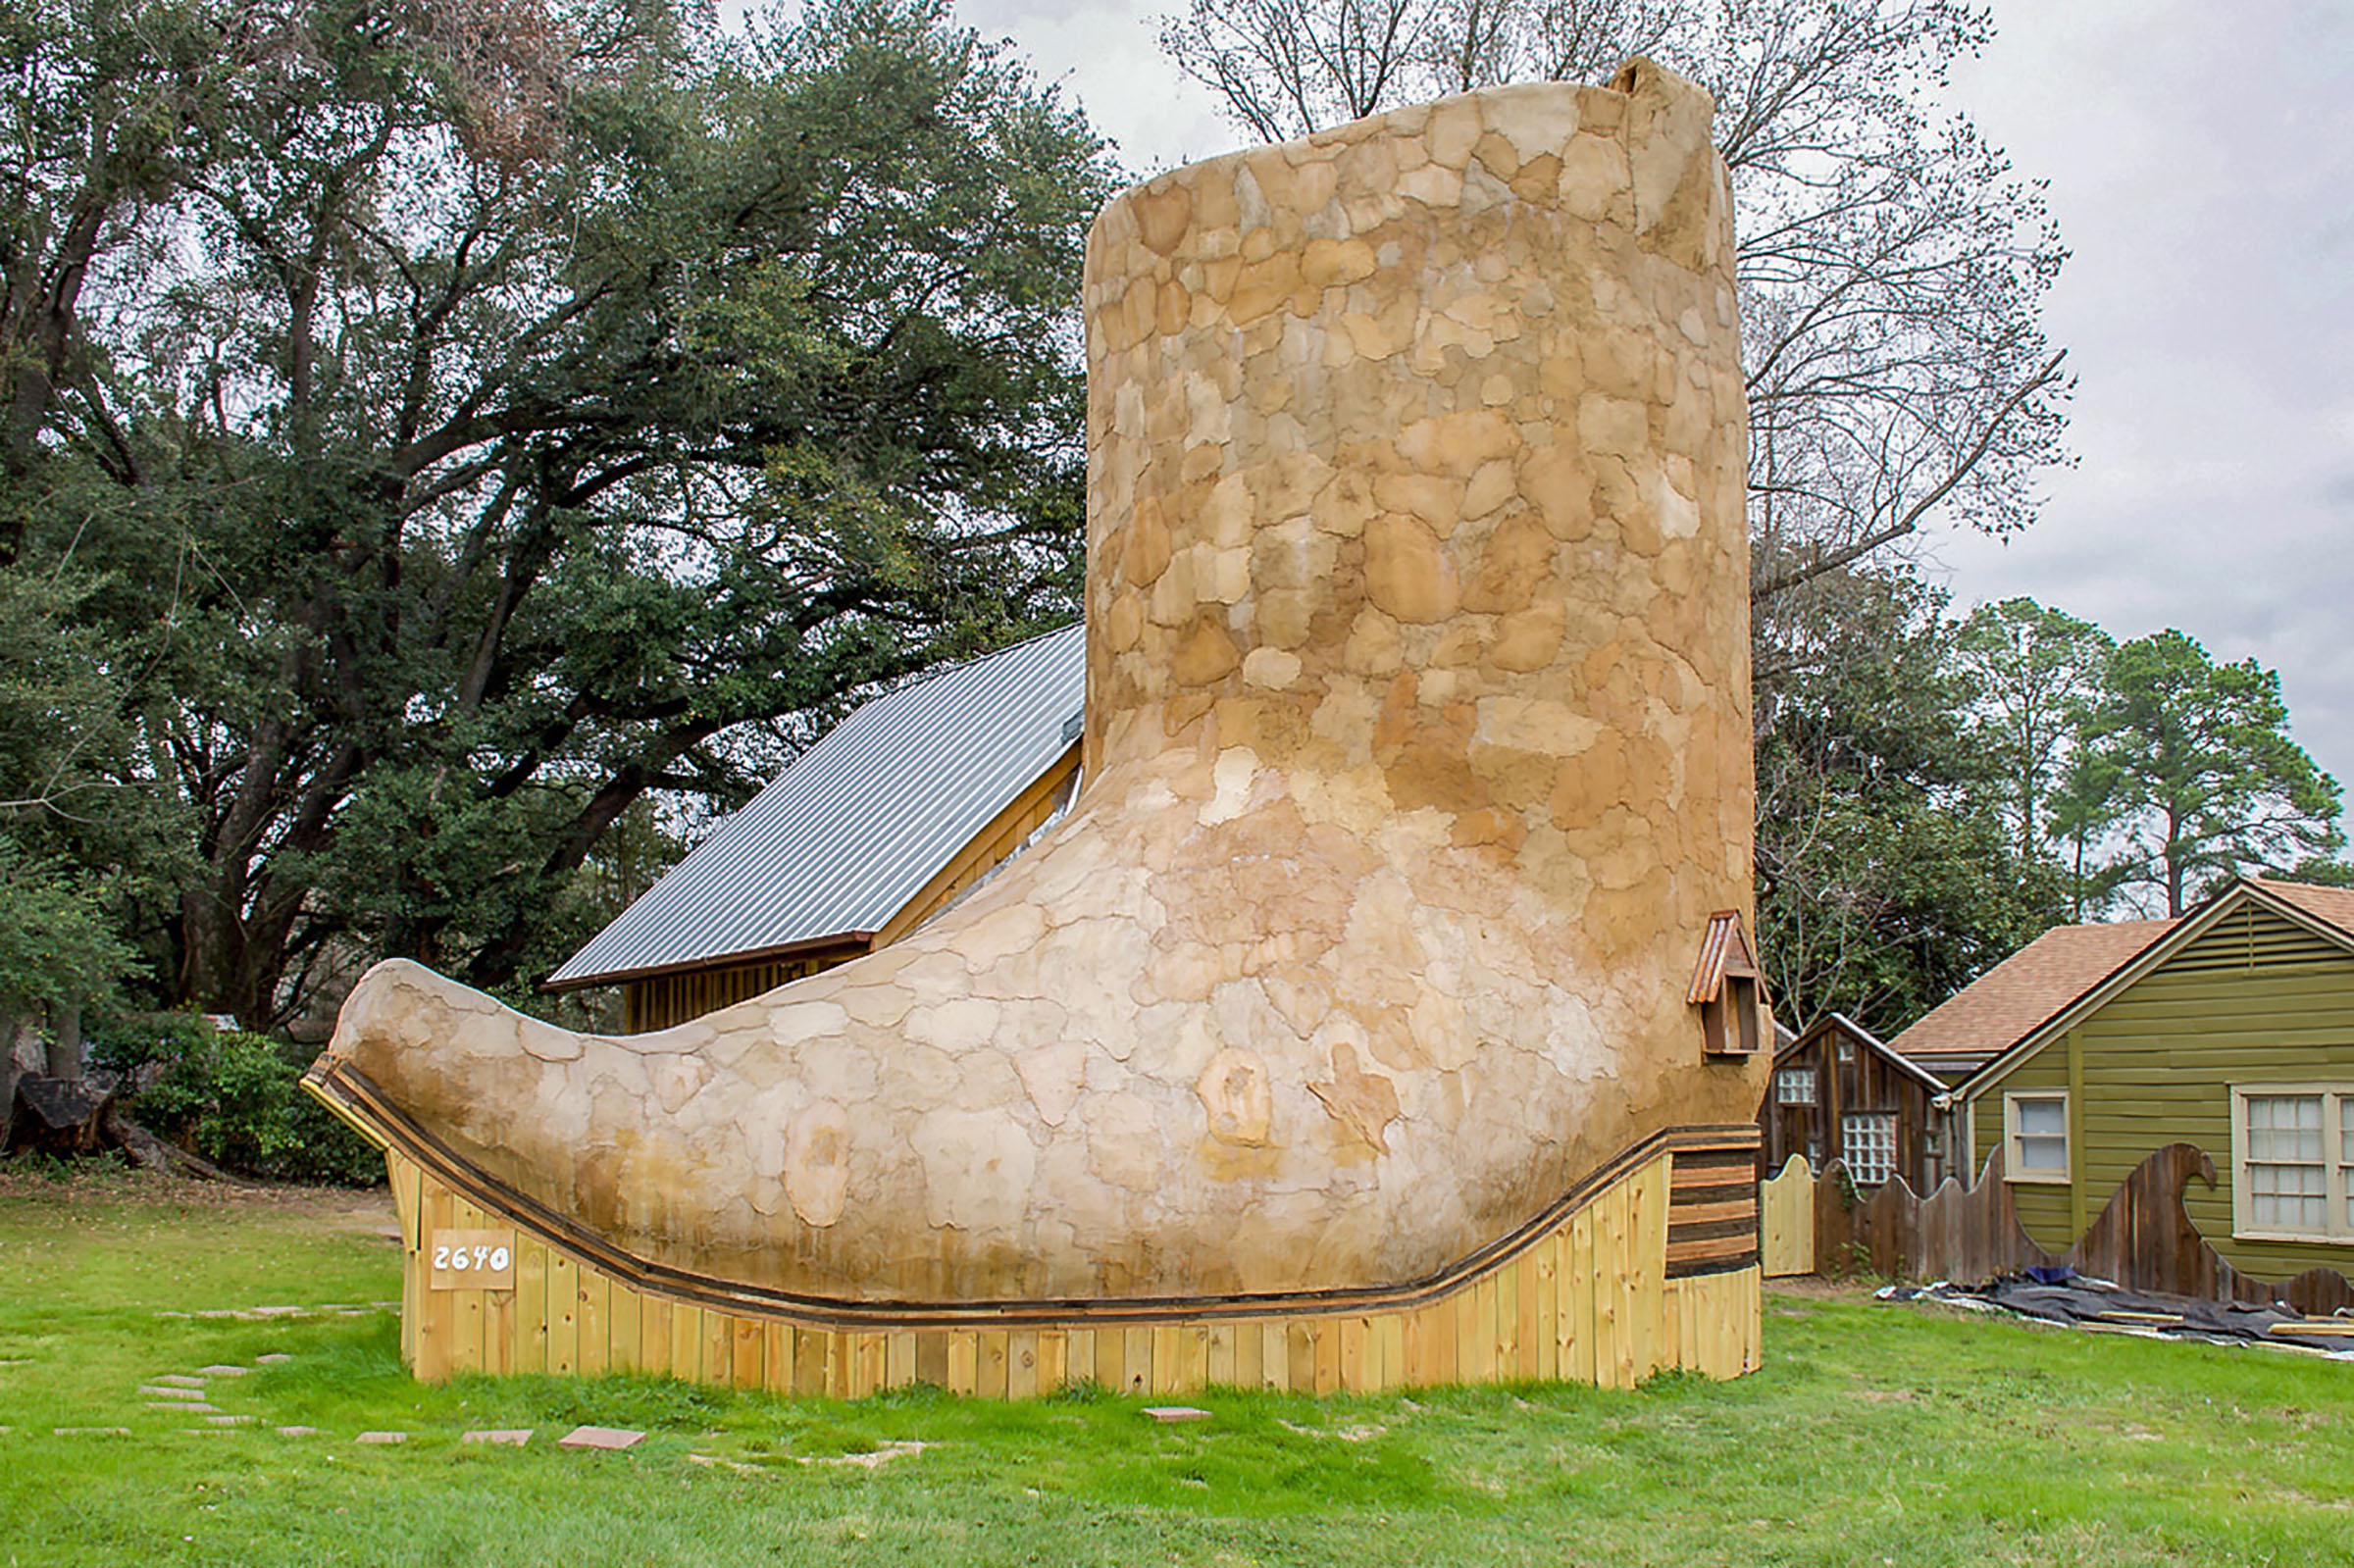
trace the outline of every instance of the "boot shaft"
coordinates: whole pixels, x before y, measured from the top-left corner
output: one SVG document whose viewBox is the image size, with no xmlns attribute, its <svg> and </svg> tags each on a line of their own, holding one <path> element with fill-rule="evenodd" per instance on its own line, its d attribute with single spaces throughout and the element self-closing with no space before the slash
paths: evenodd
<svg viewBox="0 0 2354 1568">
<path fill-rule="evenodd" d="M 1611 89 L 1544 83 L 1403 110 L 1289 145 L 1258 148 L 1159 177 L 1107 207 L 1090 240 L 1086 293 L 1090 380 L 1089 776 L 1108 782 L 1172 750 L 1379 786 L 1392 810 L 1452 813 L 1461 833 L 1562 839 L 1554 866 L 1622 857 L 1656 837 L 1714 885 L 1683 902 L 1746 905 L 1751 843 L 1743 406 L 1727 189 L 1700 91 L 1638 62 Z"/>
</svg>

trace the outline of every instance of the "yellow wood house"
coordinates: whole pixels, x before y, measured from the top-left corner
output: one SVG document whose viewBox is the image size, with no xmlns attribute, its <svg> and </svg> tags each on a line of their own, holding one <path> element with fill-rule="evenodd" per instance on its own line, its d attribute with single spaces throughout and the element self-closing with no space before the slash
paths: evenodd
<svg viewBox="0 0 2354 1568">
<path fill-rule="evenodd" d="M 2354 890 L 2242 878 L 2179 920 L 2059 929 L 2030 945 L 1899 1036 L 1892 1047 L 1919 1063 L 1968 1073 L 1944 1100 L 1961 1114 L 1974 1171 L 1999 1149 L 2021 1225 L 2047 1250 L 2064 1252 L 2145 1157 L 2171 1142 L 2191 1142 L 2210 1154 L 2218 1176 L 2212 1189 L 2194 1182 L 2183 1197 L 2186 1213 L 2218 1254 L 2243 1272 L 2279 1279 L 2313 1267 L 2354 1267 Z"/>
</svg>

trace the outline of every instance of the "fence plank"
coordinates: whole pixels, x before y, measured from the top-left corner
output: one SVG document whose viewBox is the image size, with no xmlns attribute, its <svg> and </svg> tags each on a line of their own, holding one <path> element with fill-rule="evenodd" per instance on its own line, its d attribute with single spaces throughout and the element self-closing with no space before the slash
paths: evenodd
<svg viewBox="0 0 2354 1568">
<path fill-rule="evenodd" d="M 1766 1277 L 1807 1276 L 1815 1273 L 1814 1178 L 1803 1155 L 1793 1153 L 1777 1175 L 1760 1184 L 1760 1211 L 1763 1266 Z"/>
</svg>

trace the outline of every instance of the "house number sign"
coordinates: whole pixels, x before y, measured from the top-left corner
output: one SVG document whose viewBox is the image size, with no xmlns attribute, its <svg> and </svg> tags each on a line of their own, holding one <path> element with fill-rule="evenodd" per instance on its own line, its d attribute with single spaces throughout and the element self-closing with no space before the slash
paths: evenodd
<svg viewBox="0 0 2354 1568">
<path fill-rule="evenodd" d="M 514 1288 L 514 1235 L 509 1231 L 442 1229 L 432 1232 L 427 1243 L 428 1287 L 434 1290 L 510 1290 Z"/>
</svg>

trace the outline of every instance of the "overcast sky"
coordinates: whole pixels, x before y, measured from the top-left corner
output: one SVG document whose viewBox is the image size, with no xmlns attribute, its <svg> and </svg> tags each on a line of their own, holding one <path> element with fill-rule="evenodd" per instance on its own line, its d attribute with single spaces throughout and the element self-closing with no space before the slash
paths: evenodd
<svg viewBox="0 0 2354 1568">
<path fill-rule="evenodd" d="M 1998 41 L 1956 81 L 1954 99 L 2026 175 L 2044 178 L 2073 258 L 2050 300 L 2045 325 L 2080 380 L 2071 414 L 2077 468 L 2046 475 L 2040 522 L 2008 545 L 1949 532 L 1930 543 L 1960 602 L 2025 593 L 2131 637 L 2173 625 L 2226 660 L 2252 656 L 2280 672 L 2299 738 L 2333 775 L 2354 787 L 2354 4 L 2333 0 L 1997 0 Z M 1157 49 L 1154 20 L 1177 0 L 960 0 L 961 16 L 988 34 L 1010 37 L 1044 76 L 1062 82 L 1136 172 L 1147 173 L 1230 149 L 1243 139 L 1205 91 L 1179 77 Z"/>
</svg>

